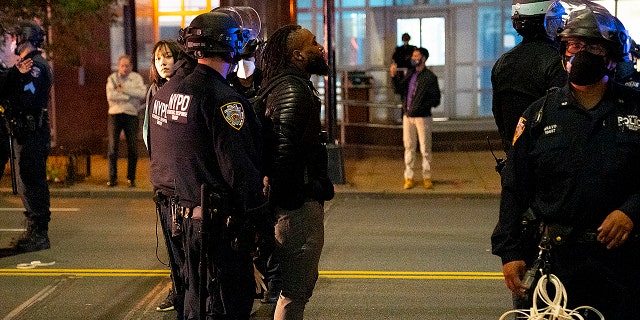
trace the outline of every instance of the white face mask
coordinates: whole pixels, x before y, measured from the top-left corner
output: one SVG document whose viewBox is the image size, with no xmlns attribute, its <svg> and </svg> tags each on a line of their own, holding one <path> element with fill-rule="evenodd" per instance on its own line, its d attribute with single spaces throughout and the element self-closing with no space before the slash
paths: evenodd
<svg viewBox="0 0 640 320">
<path fill-rule="evenodd" d="M 236 71 L 238 78 L 240 78 L 245 79 L 249 77 L 254 73 L 255 69 L 255 62 L 252 60 L 255 58 L 250 58 L 250 60 L 244 60 L 244 59 L 239 61 L 236 67 Z"/>
<path fill-rule="evenodd" d="M 10 51 L 11 53 L 15 52 L 16 48 L 17 48 L 16 41 L 11 41 L 10 47 Z"/>
</svg>

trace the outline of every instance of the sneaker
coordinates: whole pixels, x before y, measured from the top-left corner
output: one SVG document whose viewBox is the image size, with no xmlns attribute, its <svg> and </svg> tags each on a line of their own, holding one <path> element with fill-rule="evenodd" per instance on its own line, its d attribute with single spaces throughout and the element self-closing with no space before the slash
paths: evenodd
<svg viewBox="0 0 640 320">
<path fill-rule="evenodd" d="M 431 189 L 433 188 L 433 184 L 431 179 L 424 179 L 423 184 L 425 189 Z"/>
<path fill-rule="evenodd" d="M 105 184 L 109 187 L 115 187 L 117 184 L 117 182 L 115 181 L 110 181 Z"/>
<path fill-rule="evenodd" d="M 406 189 L 404 190 L 410 189 L 414 187 L 414 183 L 412 179 L 409 179 L 405 178 L 404 183 L 403 189 Z"/>
<path fill-rule="evenodd" d="M 128 187 L 133 188 L 137 187 L 136 186 L 136 185 L 134 180 L 128 180 Z"/>
<path fill-rule="evenodd" d="M 50 242 L 47 234 L 45 233 L 34 232 L 27 236 L 19 238 L 11 242 L 11 246 L 15 252 L 31 252 L 49 249 L 50 247 Z"/>
<path fill-rule="evenodd" d="M 174 304 L 175 294 L 173 288 L 169 291 L 169 292 L 165 300 L 156 307 L 156 311 L 162 312 L 171 311 L 175 309 Z"/>
</svg>

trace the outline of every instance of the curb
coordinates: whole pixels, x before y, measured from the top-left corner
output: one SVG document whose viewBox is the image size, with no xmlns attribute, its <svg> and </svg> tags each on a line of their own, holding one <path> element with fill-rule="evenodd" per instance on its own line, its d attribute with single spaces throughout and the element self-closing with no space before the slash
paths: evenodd
<svg viewBox="0 0 640 320">
<path fill-rule="evenodd" d="M 492 191 L 453 191 L 449 190 L 437 191 L 416 192 L 398 191 L 369 191 L 347 190 L 339 190 L 340 186 L 337 186 L 334 199 L 355 198 L 396 199 L 455 198 L 471 199 L 500 198 L 500 193 Z M 93 190 L 85 189 L 76 189 L 72 187 L 70 188 L 50 188 L 50 192 L 51 198 L 101 198 L 152 199 L 153 195 L 153 191 L 145 189 L 132 190 L 128 189 L 118 190 L 99 190 L 102 188 L 97 187 Z M 18 196 L 13 194 L 11 188 L 0 188 L 0 194 L 4 197 Z"/>
</svg>

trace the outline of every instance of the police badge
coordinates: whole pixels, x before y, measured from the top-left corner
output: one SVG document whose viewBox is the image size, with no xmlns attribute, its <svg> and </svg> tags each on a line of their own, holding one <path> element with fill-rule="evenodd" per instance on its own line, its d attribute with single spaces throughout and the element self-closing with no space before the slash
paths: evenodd
<svg viewBox="0 0 640 320">
<path fill-rule="evenodd" d="M 245 115 L 243 107 L 240 102 L 232 102 L 224 105 L 220 107 L 220 109 L 225 119 L 230 126 L 237 130 L 241 129 L 244 123 Z"/>
</svg>

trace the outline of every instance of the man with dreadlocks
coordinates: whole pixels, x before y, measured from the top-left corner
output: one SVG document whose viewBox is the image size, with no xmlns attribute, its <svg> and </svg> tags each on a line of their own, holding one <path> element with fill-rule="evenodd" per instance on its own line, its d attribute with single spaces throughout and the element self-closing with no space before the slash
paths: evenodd
<svg viewBox="0 0 640 320">
<path fill-rule="evenodd" d="M 263 84 L 276 84 L 266 99 L 266 115 L 272 121 L 275 140 L 267 166 L 267 174 L 270 184 L 270 203 L 275 208 L 276 222 L 275 229 L 276 247 L 275 252 L 281 264 L 283 288 L 276 305 L 274 319 L 303 319 L 304 309 L 311 295 L 318 277 L 318 265 L 324 241 L 324 201 L 333 199 L 334 189 L 327 173 L 327 152 L 321 137 L 320 107 L 321 103 L 317 91 L 310 80 L 311 75 L 327 75 L 329 70 L 322 46 L 316 42 L 316 37 L 308 30 L 298 25 L 289 25 L 280 28 L 271 36 L 265 47 L 262 57 L 264 76 Z"/>
</svg>

